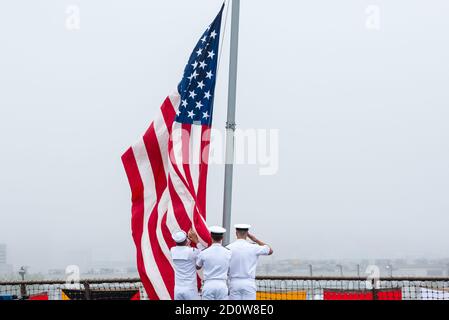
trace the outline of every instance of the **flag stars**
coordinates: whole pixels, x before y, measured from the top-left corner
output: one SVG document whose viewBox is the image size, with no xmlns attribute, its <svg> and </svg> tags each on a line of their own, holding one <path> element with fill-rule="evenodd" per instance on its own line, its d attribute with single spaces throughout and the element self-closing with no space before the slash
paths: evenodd
<svg viewBox="0 0 449 320">
<path fill-rule="evenodd" d="M 187 65 L 181 83 L 177 86 L 181 96 L 179 106 L 175 111 L 177 116 L 176 121 L 180 123 L 190 124 L 211 125 L 214 94 L 215 80 L 217 69 L 216 63 L 219 56 L 219 44 L 220 34 L 216 24 L 212 24 L 199 40 Z"/>
<path fill-rule="evenodd" d="M 194 98 L 198 95 L 195 93 L 195 90 L 189 92 L 189 97 L 193 99 L 196 99 Z"/>
<path fill-rule="evenodd" d="M 208 51 L 208 58 L 209 58 L 213 59 L 216 54 L 215 55 L 214 50 L 210 51 Z"/>
<path fill-rule="evenodd" d="M 198 76 L 199 75 L 196 71 L 196 69 L 192 74 L 192 75 L 187 78 L 191 81 L 193 80 L 191 79 L 196 79 Z"/>
<path fill-rule="evenodd" d="M 205 85 L 203 81 L 199 81 L 201 82 L 198 82 L 198 87 L 196 88 L 200 88 L 202 90 L 205 86 Z"/>
<path fill-rule="evenodd" d="M 192 119 L 195 117 L 195 113 L 193 111 L 192 109 L 192 111 L 188 111 L 188 117 Z"/>
</svg>

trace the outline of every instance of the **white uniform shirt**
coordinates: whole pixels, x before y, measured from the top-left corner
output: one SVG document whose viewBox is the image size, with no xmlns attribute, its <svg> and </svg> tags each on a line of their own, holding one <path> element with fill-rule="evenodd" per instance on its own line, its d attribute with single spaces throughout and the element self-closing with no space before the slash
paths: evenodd
<svg viewBox="0 0 449 320">
<path fill-rule="evenodd" d="M 231 257 L 231 251 L 220 244 L 214 244 L 208 248 L 202 251 L 199 255 L 197 261 L 197 266 L 203 268 L 204 281 L 211 280 L 228 280 L 228 275 Z"/>
<path fill-rule="evenodd" d="M 259 256 L 264 255 L 268 255 L 270 252 L 270 247 L 266 245 L 264 246 L 260 246 L 256 244 L 252 244 L 245 240 L 239 239 L 227 246 L 232 252 L 232 256 L 230 266 L 230 279 L 255 279 L 256 275 L 256 269 Z"/>
<path fill-rule="evenodd" d="M 171 249 L 171 254 L 173 261 L 175 272 L 175 285 L 181 287 L 197 288 L 197 280 L 196 261 L 199 254 L 204 247 L 198 244 L 198 249 L 193 248 L 188 246 L 176 246 Z"/>
</svg>

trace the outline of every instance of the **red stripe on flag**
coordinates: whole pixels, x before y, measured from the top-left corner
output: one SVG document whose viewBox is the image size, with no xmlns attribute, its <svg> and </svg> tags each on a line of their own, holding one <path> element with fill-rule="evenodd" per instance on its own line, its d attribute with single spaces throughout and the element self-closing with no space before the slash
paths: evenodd
<svg viewBox="0 0 449 320">
<path fill-rule="evenodd" d="M 167 186 L 167 182 L 165 169 L 163 163 L 162 156 L 155 130 L 153 122 L 148 130 L 144 136 L 143 139 L 145 146 L 151 165 L 154 178 L 157 199 L 157 203 L 159 203 L 163 193 Z"/>
<path fill-rule="evenodd" d="M 168 187 L 173 208 L 174 215 L 178 223 L 178 224 L 182 230 L 187 231 L 191 229 L 192 227 L 192 222 L 190 219 L 182 201 L 175 189 L 173 183 L 170 176 L 169 175 L 168 182 Z"/>
<path fill-rule="evenodd" d="M 168 133 L 171 134 L 172 130 L 172 126 L 176 116 L 176 112 L 174 106 L 173 106 L 169 97 L 167 97 L 163 104 L 161 108 L 162 115 L 167 128 Z"/>
<path fill-rule="evenodd" d="M 175 246 L 176 244 L 172 238 L 171 233 L 167 225 L 167 212 L 163 215 L 162 222 L 162 232 L 164 239 L 167 244 L 168 248 L 171 248 Z"/>
<path fill-rule="evenodd" d="M 208 246 L 210 246 L 212 242 L 211 236 L 205 221 L 202 216 L 199 212 L 198 213 L 197 207 L 194 212 L 194 216 L 193 218 L 197 233 L 201 239 L 202 239 L 206 242 Z"/>
</svg>

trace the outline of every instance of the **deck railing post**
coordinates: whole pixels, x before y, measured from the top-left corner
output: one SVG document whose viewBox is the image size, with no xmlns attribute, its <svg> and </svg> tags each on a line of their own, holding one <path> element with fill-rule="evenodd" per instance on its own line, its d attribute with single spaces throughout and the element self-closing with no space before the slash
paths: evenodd
<svg viewBox="0 0 449 320">
<path fill-rule="evenodd" d="M 372 279 L 372 290 L 373 300 L 378 300 L 377 293 L 376 284 L 377 286 L 376 279 Z"/>
<path fill-rule="evenodd" d="M 92 299 L 91 293 L 90 286 L 89 282 L 85 281 L 84 283 L 85 295 L 85 299 L 88 300 L 92 300 Z"/>
<path fill-rule="evenodd" d="M 22 299 L 26 299 L 24 298 L 27 297 L 27 292 L 26 285 L 23 281 L 20 285 L 20 294 Z"/>
</svg>

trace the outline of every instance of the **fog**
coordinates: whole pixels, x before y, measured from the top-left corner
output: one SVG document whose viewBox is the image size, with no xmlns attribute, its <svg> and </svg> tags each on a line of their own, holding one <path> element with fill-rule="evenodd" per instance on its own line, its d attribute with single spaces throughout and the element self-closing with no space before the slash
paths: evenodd
<svg viewBox="0 0 449 320">
<path fill-rule="evenodd" d="M 242 0 L 237 113 L 237 124 L 240 129 L 279 129 L 279 170 L 275 175 L 261 176 L 256 165 L 236 165 L 234 176 L 233 223 L 251 223 L 255 234 L 275 248 L 275 259 L 296 258 L 301 259 L 393 257 L 447 257 L 449 213 L 449 49 L 447 38 L 449 27 L 449 3 L 444 0 L 394 0 L 295 1 Z M 8 244 L 8 262 L 16 266 L 27 265 L 34 271 L 74 264 L 87 265 L 89 261 L 133 261 L 135 252 L 130 229 L 130 190 L 119 156 L 145 131 L 165 97 L 176 88 L 190 53 L 203 31 L 219 10 L 221 0 L 168 0 L 164 1 L 126 0 L 17 0 L 1 2 L 0 9 L 0 242 Z M 221 224 L 224 169 L 223 165 L 210 165 L 208 195 L 208 224 Z M 214 126 L 223 130 L 226 119 L 228 42 L 223 47 L 215 100 Z M 79 30 L 66 26 L 71 4 L 80 10 Z"/>
</svg>

